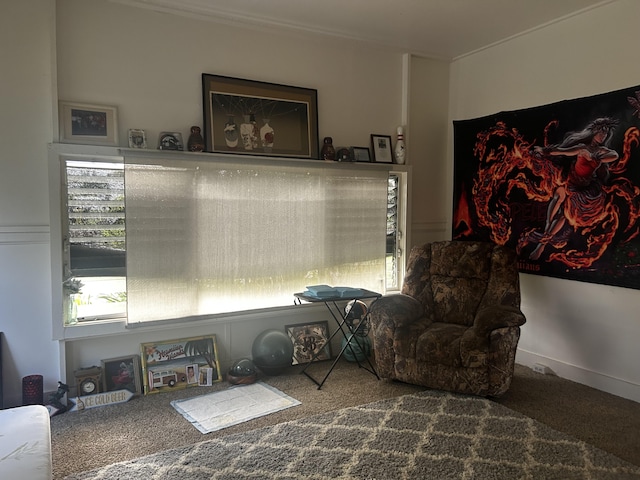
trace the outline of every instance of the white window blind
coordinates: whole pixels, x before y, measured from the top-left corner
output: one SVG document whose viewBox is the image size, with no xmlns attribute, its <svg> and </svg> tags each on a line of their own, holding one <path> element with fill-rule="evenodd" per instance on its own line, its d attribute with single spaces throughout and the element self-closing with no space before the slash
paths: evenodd
<svg viewBox="0 0 640 480">
<path fill-rule="evenodd" d="M 125 154 L 125 187 L 127 234 L 127 287 L 128 319 L 130 323 L 232 312 L 292 304 L 293 294 L 312 284 L 359 287 L 379 291 L 384 290 L 388 171 L 357 164 L 328 167 L 322 162 L 265 160 L 258 162 L 229 156 L 195 160 L 177 155 L 137 155 L 133 152 Z"/>
</svg>

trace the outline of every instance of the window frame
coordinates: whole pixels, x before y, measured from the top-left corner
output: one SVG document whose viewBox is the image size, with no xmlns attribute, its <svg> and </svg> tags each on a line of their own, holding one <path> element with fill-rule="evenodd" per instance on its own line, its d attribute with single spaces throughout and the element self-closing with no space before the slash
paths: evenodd
<svg viewBox="0 0 640 480">
<path fill-rule="evenodd" d="M 69 326 L 64 326 L 63 297 L 62 280 L 64 276 L 65 260 L 64 236 L 66 231 L 66 203 L 64 198 L 65 160 L 108 162 L 124 162 L 124 155 L 128 149 L 88 145 L 58 144 L 49 144 L 50 230 L 52 294 L 52 328 L 53 338 L 59 340 L 69 340 L 124 333 L 132 329 L 143 329 L 166 328 L 167 323 L 174 326 L 186 320 L 164 320 L 157 322 L 147 322 L 141 326 L 134 324 L 127 324 L 125 317 L 91 321 Z M 407 226 L 407 220 L 410 209 L 408 205 L 411 166 L 391 164 L 370 164 L 358 164 L 364 168 L 382 169 L 400 176 L 401 184 L 402 213 L 398 212 L 399 245 L 398 272 L 398 292 L 401 287 L 401 280 L 404 276 L 405 255 L 410 237 Z M 256 319 L 268 312 L 291 309 L 291 306 L 262 309 L 209 315 L 193 319 L 200 322 L 221 323 L 229 321 L 248 321 Z M 241 161 L 254 162 L 313 162 L 316 167 L 318 160 L 293 159 L 285 159 L 266 157 L 251 157 Z M 180 152 L 163 152 L 168 154 L 210 156 L 213 160 L 221 154 Z M 324 164 L 326 168 L 341 168 L 340 162 Z M 157 151 L 149 151 L 148 155 L 158 155 Z M 383 293 L 396 292 L 390 288 Z"/>
</svg>

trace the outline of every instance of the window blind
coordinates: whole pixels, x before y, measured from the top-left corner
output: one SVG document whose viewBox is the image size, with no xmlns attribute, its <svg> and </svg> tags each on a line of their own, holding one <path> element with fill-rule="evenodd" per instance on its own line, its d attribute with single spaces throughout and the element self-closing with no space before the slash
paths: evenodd
<svg viewBox="0 0 640 480">
<path fill-rule="evenodd" d="M 127 234 L 127 285 L 128 321 L 132 323 L 234 312 L 293 304 L 293 293 L 315 284 L 345 285 L 382 291 L 384 287 L 388 172 L 356 164 L 328 167 L 319 161 L 249 161 L 228 156 L 195 160 L 177 155 L 138 156 L 133 153 L 125 155 L 125 187 Z"/>
</svg>

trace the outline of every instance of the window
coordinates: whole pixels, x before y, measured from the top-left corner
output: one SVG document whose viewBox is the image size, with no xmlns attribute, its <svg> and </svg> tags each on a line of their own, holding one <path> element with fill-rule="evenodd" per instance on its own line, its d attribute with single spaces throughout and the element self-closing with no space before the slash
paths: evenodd
<svg viewBox="0 0 640 480">
<path fill-rule="evenodd" d="M 81 292 L 73 296 L 73 301 L 76 305 L 76 319 L 83 321 L 125 316 L 126 312 L 126 292 L 124 174 L 123 163 L 75 161 L 69 159 L 66 163 L 66 177 L 67 235 L 65 245 L 66 258 L 65 264 L 66 278 L 73 278 L 82 284 Z"/>
<path fill-rule="evenodd" d="M 397 261 L 401 242 L 398 214 L 401 203 L 399 174 L 389 175 L 389 166 L 353 164 L 328 165 L 323 162 L 270 159 L 246 159 L 240 156 L 165 154 L 149 151 L 128 151 L 123 161 L 118 157 L 114 162 L 66 160 L 68 241 L 68 275 L 83 281 L 82 293 L 77 297 L 79 322 L 126 315 L 129 323 L 210 315 L 292 304 L 292 294 L 311 284 L 351 285 L 382 292 L 397 289 L 401 261 Z"/>
</svg>

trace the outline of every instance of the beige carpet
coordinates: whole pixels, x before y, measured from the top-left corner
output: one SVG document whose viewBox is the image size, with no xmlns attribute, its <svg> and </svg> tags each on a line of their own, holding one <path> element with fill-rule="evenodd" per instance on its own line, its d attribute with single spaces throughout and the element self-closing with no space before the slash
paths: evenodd
<svg viewBox="0 0 640 480">
<path fill-rule="evenodd" d="M 274 377 L 262 377 L 265 382 L 301 401 L 302 405 L 203 436 L 169 405 L 171 400 L 191 397 L 197 392 L 207 393 L 228 387 L 224 384 L 136 398 L 124 404 L 59 415 L 52 418 L 52 439 L 54 479 L 61 479 L 74 472 L 80 472 L 165 450 L 271 425 L 379 400 L 424 391 L 421 387 L 376 380 L 374 376 L 348 362 L 340 362 L 321 390 L 299 372 L 301 367 L 292 367 L 289 373 Z M 632 463 L 640 466 L 640 404 L 611 395 L 556 377 L 537 374 L 525 367 L 517 366 L 511 390 L 497 402 Z M 321 373 L 329 366 L 325 361 L 311 367 Z"/>
<path fill-rule="evenodd" d="M 222 437 L 73 475 L 68 480 L 126 479 L 131 480 L 172 480 L 177 479 L 204 480 L 358 480 L 471 479 L 475 480 L 558 479 L 640 480 L 640 468 L 489 400 L 437 391 L 425 391 L 282 423 L 264 428 Z"/>
</svg>

